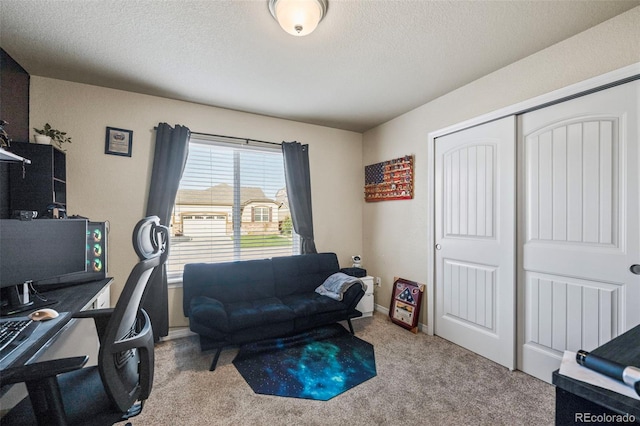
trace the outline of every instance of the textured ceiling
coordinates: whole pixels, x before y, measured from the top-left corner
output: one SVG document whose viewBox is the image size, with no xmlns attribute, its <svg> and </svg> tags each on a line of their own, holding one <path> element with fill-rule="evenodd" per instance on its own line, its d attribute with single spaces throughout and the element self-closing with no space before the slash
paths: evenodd
<svg viewBox="0 0 640 426">
<path fill-rule="evenodd" d="M 640 1 L 491 1 L 329 0 L 328 13 L 315 32 L 305 37 L 294 37 L 281 30 L 268 11 L 267 1 L 215 0 L 99 0 L 0 0 L 0 46 L 31 74 L 142 93 L 361 132 L 369 129 L 498 69 L 578 33 L 639 5 Z"/>
</svg>

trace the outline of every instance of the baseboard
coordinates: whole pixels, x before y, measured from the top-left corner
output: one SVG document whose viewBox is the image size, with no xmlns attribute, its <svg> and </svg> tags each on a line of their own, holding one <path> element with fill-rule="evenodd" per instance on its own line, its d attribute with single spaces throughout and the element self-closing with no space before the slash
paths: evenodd
<svg viewBox="0 0 640 426">
<path fill-rule="evenodd" d="M 376 304 L 374 306 L 375 311 L 378 312 L 383 313 L 383 314 L 388 316 L 389 312 L 389 309 L 380 305 Z"/>
<path fill-rule="evenodd" d="M 174 328 L 170 328 L 168 335 L 161 338 L 161 341 L 165 341 L 196 335 L 198 335 L 197 334 L 193 332 L 187 327 L 172 327 Z"/>
</svg>

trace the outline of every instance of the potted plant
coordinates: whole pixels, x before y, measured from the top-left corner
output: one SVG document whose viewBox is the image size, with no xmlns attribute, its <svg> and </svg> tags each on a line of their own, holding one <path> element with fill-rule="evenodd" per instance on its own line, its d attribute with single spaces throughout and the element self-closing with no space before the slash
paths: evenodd
<svg viewBox="0 0 640 426">
<path fill-rule="evenodd" d="M 36 143 L 40 143 L 44 144 L 53 143 L 61 149 L 63 143 L 71 143 L 71 138 L 67 136 L 66 137 L 67 133 L 52 128 L 48 122 L 42 129 L 33 128 L 36 133 L 35 137 Z"/>
</svg>

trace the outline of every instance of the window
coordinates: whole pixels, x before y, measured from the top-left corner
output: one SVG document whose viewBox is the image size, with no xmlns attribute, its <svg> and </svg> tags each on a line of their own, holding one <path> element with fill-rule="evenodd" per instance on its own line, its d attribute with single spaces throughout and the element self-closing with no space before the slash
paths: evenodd
<svg viewBox="0 0 640 426">
<path fill-rule="evenodd" d="M 270 217 L 270 208 L 266 207 L 254 207 L 253 210 L 253 221 L 256 222 L 268 222 L 271 220 Z"/>
<path fill-rule="evenodd" d="M 209 263 L 266 258 L 296 254 L 300 253 L 298 238 L 292 231 L 288 200 L 284 180 L 284 168 L 281 150 L 276 146 L 249 145 L 224 138 L 197 139 L 192 135 L 189 147 L 189 154 L 176 198 L 171 221 L 170 255 L 167 262 L 169 277 L 174 279 L 180 277 L 185 264 L 203 262 Z"/>
</svg>

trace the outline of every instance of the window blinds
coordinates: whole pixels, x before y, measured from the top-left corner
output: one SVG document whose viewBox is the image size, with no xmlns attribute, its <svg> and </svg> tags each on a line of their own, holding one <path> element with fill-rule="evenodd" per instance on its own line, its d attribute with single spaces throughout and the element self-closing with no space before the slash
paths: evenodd
<svg viewBox="0 0 640 426">
<path fill-rule="evenodd" d="M 189 154 L 176 198 L 171 223 L 171 248 L 167 264 L 169 276 L 173 278 L 180 276 L 185 264 L 204 262 L 209 263 L 268 258 L 276 256 L 299 254 L 299 244 L 293 232 L 285 184 L 282 154 L 278 146 L 260 146 L 221 137 L 196 138 L 192 136 L 189 145 Z"/>
</svg>

